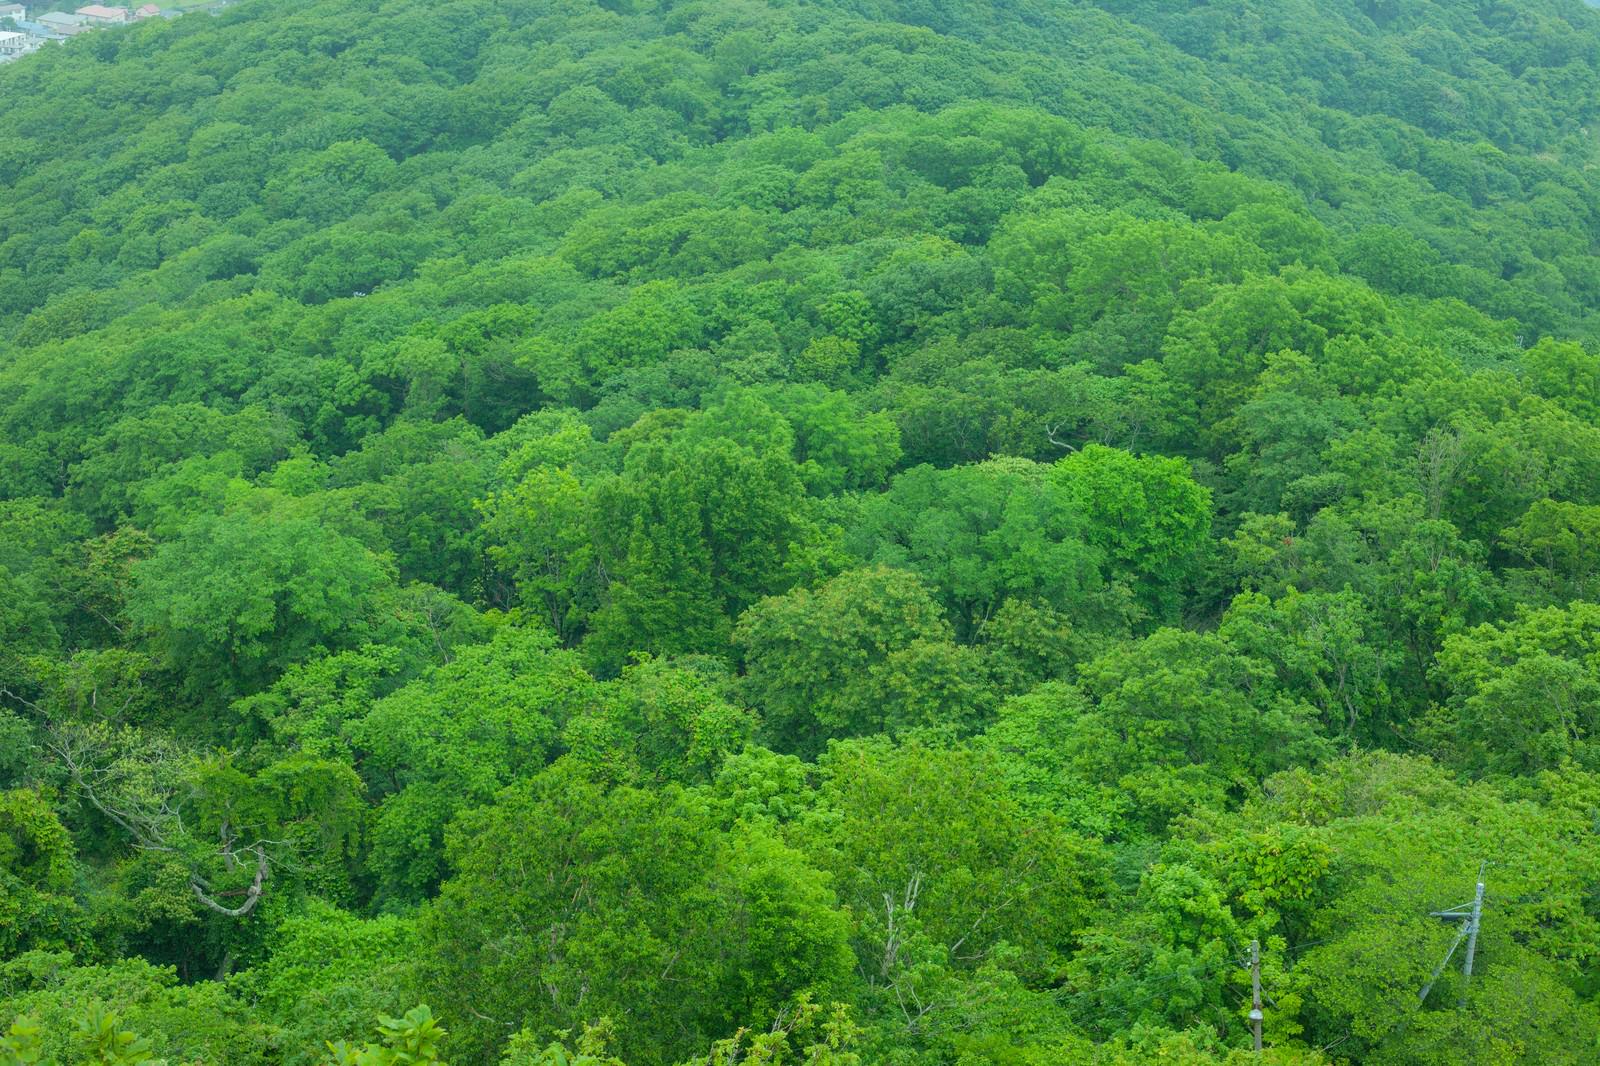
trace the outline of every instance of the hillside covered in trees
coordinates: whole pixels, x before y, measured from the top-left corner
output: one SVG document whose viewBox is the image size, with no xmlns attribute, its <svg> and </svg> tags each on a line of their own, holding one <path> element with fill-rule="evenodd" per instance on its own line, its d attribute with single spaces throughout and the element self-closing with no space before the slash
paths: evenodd
<svg viewBox="0 0 1600 1066">
<path fill-rule="evenodd" d="M 1100 1066 L 1582 1064 L 1600 1059 L 1600 14 L 1576 0 L 245 0 L 223 13 L 93 32 L 0 69 L 0 1064 L 607 1066 Z M 1259 943 L 1266 1052 L 1251 1053 L 1249 944 Z M 1481 868 L 1486 890 L 1464 979 L 1465 923 L 1432 916 L 1472 900 Z"/>
</svg>

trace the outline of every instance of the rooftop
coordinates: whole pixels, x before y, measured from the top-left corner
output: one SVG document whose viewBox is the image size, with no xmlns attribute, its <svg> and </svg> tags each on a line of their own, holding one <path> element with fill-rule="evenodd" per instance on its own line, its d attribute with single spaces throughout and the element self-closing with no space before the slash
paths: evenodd
<svg viewBox="0 0 1600 1066">
<path fill-rule="evenodd" d="M 108 19 L 125 18 L 128 14 L 127 9 L 119 7 L 115 8 L 94 4 L 78 8 L 76 14 L 91 18 Z"/>
</svg>

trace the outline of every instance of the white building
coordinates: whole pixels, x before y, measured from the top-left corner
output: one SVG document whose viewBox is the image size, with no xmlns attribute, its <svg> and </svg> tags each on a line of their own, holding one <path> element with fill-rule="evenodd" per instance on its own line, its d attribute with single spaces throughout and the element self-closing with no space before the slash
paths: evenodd
<svg viewBox="0 0 1600 1066">
<path fill-rule="evenodd" d="M 0 31 L 0 58 L 11 58 L 22 54 L 28 50 L 29 36 L 20 32 Z"/>
<path fill-rule="evenodd" d="M 79 15 L 63 12 L 50 12 L 40 16 L 36 21 L 50 33 L 65 36 L 72 36 L 88 28 L 86 19 Z"/>
<path fill-rule="evenodd" d="M 0 20 L 9 18 L 18 24 L 27 20 L 27 9 L 23 4 L 15 3 L 0 3 Z"/>
</svg>

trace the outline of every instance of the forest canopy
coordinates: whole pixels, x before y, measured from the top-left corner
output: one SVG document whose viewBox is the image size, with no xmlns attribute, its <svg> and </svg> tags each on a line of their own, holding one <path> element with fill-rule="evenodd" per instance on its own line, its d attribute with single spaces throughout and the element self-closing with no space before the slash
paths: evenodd
<svg viewBox="0 0 1600 1066">
<path fill-rule="evenodd" d="M 0 67 L 0 1066 L 97 1064 L 611 1066 L 1042 1066 L 1594 1063 L 1600 1048 L 1600 14 L 1576 0 L 958 0 L 520 0 L 243 0 L 220 11 L 96 30 Z M 1252 1052 L 1252 953 L 1258 958 L 1266 1051 Z"/>
</svg>

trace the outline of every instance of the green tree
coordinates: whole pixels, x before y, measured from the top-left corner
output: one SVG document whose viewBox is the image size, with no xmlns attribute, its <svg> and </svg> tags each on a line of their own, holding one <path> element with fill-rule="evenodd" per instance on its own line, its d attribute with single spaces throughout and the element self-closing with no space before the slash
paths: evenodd
<svg viewBox="0 0 1600 1066">
<path fill-rule="evenodd" d="M 915 1003 L 937 1010 L 942 971 L 973 971 L 991 960 L 1031 981 L 1046 981 L 1076 946 L 1077 932 L 1105 890 L 1104 856 L 1094 843 L 1065 829 L 1056 817 L 1023 809 L 1010 794 L 992 754 L 966 748 L 930 748 L 915 742 L 899 746 L 877 739 L 836 744 L 819 760 L 818 810 L 797 824 L 794 834 L 801 847 L 832 874 L 855 922 L 853 940 L 861 971 L 880 1006 L 913 1028 L 921 1022 Z"/>
<path fill-rule="evenodd" d="M 831 738 L 932 727 L 963 732 L 973 729 L 988 702 L 981 683 L 982 661 L 976 652 L 955 645 L 951 628 L 923 583 L 911 573 L 879 567 L 847 571 L 812 591 L 801 589 L 757 603 L 741 617 L 733 638 L 745 657 L 743 688 L 752 704 L 762 712 L 766 733 L 777 748 L 813 756 Z"/>
<path fill-rule="evenodd" d="M 1503 625 L 1486 625 L 1446 638 L 1435 667 L 1450 696 L 1427 723 L 1426 735 L 1449 762 L 1473 773 L 1530 773 L 1555 768 L 1570 758 L 1586 768 L 1596 767 L 1596 714 L 1600 709 L 1600 606 L 1578 602 L 1566 608 L 1525 609 Z"/>
<path fill-rule="evenodd" d="M 793 850 L 759 830 L 721 831 L 700 796 L 671 785 L 653 791 L 598 786 L 573 764 L 564 764 L 506 790 L 496 805 L 467 813 L 455 823 L 449 847 L 453 874 L 424 920 L 421 983 L 442 1004 L 461 1005 L 457 1036 L 466 1055 L 483 1057 L 502 1039 L 506 1023 L 548 1036 L 586 1021 L 628 1012 L 637 1025 L 620 1036 L 620 1053 L 639 1063 L 671 1063 L 746 1023 L 766 1027 L 796 992 L 832 989 L 850 969 L 845 923 L 825 878 Z"/>
<path fill-rule="evenodd" d="M 1539 584 L 1558 602 L 1600 599 L 1600 526 L 1600 507 L 1559 502 L 1547 499 L 1534 503 L 1518 522 L 1503 533 L 1502 543 L 1532 567 Z"/>
<path fill-rule="evenodd" d="M 1299 593 L 1292 590 L 1274 603 L 1259 593 L 1245 593 L 1233 600 L 1219 630 L 1230 645 L 1274 666 L 1281 688 L 1318 708 L 1328 732 L 1340 731 L 1347 739 L 1376 735 L 1378 725 L 1391 722 L 1388 678 L 1397 661 L 1387 648 L 1373 610 L 1348 587 L 1338 593 Z"/>
<path fill-rule="evenodd" d="M 1211 494 L 1193 480 L 1183 460 L 1154 457 L 1137 457 L 1116 449 L 1092 444 L 1054 464 L 1051 477 L 1063 486 L 1078 512 L 1086 518 L 1085 539 L 1105 554 L 1107 572 L 1135 590 L 1141 604 L 1157 618 L 1170 621 L 1176 615 L 1185 584 L 1194 578 L 1204 553 L 1210 529 Z"/>
<path fill-rule="evenodd" d="M 0 899 L 0 953 L 9 958 L 25 951 L 73 949 L 83 943 L 85 917 L 74 897 L 78 871 L 72 839 L 45 796 L 33 789 L 15 789 L 0 793 L 0 886 L 5 887 Z"/>
<path fill-rule="evenodd" d="M 1573 951 L 1586 957 L 1595 942 L 1593 908 L 1575 902 L 1594 857 L 1582 812 L 1594 783 L 1591 774 L 1547 774 L 1514 798 L 1487 785 L 1463 786 L 1424 760 L 1372 753 L 1339 761 L 1320 774 L 1295 770 L 1274 781 L 1265 798 L 1245 815 L 1247 823 L 1310 826 L 1332 849 L 1331 875 L 1320 883 L 1310 922 L 1294 930 L 1298 949 L 1282 986 L 1300 1002 L 1296 1013 L 1310 1043 L 1345 1037 L 1353 1055 L 1376 1062 L 1415 1063 L 1456 1060 L 1511 1061 L 1526 1054 L 1540 1061 L 1579 1062 L 1590 1052 L 1593 1004 L 1579 997 L 1559 975 L 1570 970 Z M 1459 971 L 1448 966 L 1424 1003 L 1417 996 L 1458 931 L 1428 915 L 1471 898 L 1484 833 L 1498 843 L 1486 876 L 1491 887 L 1465 1010 L 1455 1005 L 1463 990 Z M 1382 944 L 1384 965 L 1373 965 Z"/>
<path fill-rule="evenodd" d="M 1215 635 L 1164 629 L 1143 640 L 1123 645 L 1081 666 L 1077 683 L 1051 682 L 1004 704 L 988 740 L 1007 756 L 1006 776 L 1032 791 L 1036 802 L 1057 811 L 1086 832 L 1124 837 L 1160 832 L 1172 818 L 1206 807 L 1223 808 L 1249 795 L 1262 775 L 1290 765 L 1314 761 L 1325 747 L 1313 726 L 1314 709 L 1275 684 L 1272 667 Z"/>
<path fill-rule="evenodd" d="M 563 731 L 563 740 L 571 757 L 588 765 L 594 775 L 631 783 L 704 783 L 713 778 L 727 756 L 744 748 L 757 728 L 757 716 L 727 700 L 724 695 L 729 679 L 722 676 L 720 662 L 690 660 L 682 663 L 647 659 L 626 668 L 618 679 L 605 684 L 593 699 L 576 706 Z"/>
<path fill-rule="evenodd" d="M 1006 459 L 947 470 L 919 467 L 897 477 L 886 494 L 866 500 L 847 544 L 866 561 L 912 571 L 923 577 L 949 612 L 959 637 L 969 637 L 1011 597 L 1036 599 L 1092 627 L 1114 624 L 1122 606 L 1121 597 L 1101 584 L 1102 552 L 1089 543 L 1089 523 L 1066 484 L 1051 476 L 1050 468 L 1024 460 Z"/>
<path fill-rule="evenodd" d="M 154 648 L 204 704 L 261 689 L 291 664 L 319 652 L 351 647 L 384 632 L 380 607 L 393 579 L 388 565 L 357 542 L 309 519 L 253 510 L 242 510 L 223 515 L 197 517 L 180 535 L 134 567 L 129 616 L 150 637 Z"/>
<path fill-rule="evenodd" d="M 405 1007 L 400 989 L 415 961 L 417 949 L 416 920 L 388 915 L 366 919 L 315 899 L 290 914 L 263 938 L 261 961 L 228 979 L 227 989 L 259 1019 L 275 1029 L 280 1058 L 293 1066 L 321 1066 L 329 1042 L 366 1029 L 374 1016 L 400 1015 Z"/>
<path fill-rule="evenodd" d="M 609 579 L 604 601 L 592 619 L 586 651 L 603 669 L 618 670 L 632 651 L 671 654 L 722 651 L 726 646 L 733 617 L 763 596 L 781 592 L 832 563 L 831 536 L 805 495 L 788 423 L 751 396 L 685 419 L 681 427 L 640 424 L 641 436 L 628 448 L 621 475 L 595 483 L 592 528 Z"/>
<path fill-rule="evenodd" d="M 489 802 L 498 790 L 523 774 L 543 766 L 557 746 L 562 728 L 581 706 L 597 695 L 595 685 L 571 651 L 558 650 L 544 632 L 506 627 L 490 643 L 463 648 L 458 657 L 374 703 L 365 715 L 347 724 L 344 730 L 358 758 L 370 793 L 380 800 L 372 822 L 369 868 L 377 876 L 381 900 L 419 900 L 433 891 L 444 873 L 444 829 L 451 819 L 464 808 Z"/>
<path fill-rule="evenodd" d="M 272 1030 L 257 1020 L 217 982 L 180 983 L 173 968 L 153 966 L 142 959 L 124 959 L 100 965 L 75 964 L 67 954 L 30 952 L 3 963 L 6 989 L 0 996 L 0 1016 L 22 1020 L 9 1037 L 0 1037 L 0 1063 L 11 1050 L 5 1042 L 20 1034 L 17 1043 L 39 1055 L 31 1062 L 154 1066 L 158 1062 L 225 1062 L 261 1066 L 273 1060 Z M 29 1019 L 38 1027 L 33 1037 L 27 1035 Z"/>
</svg>

